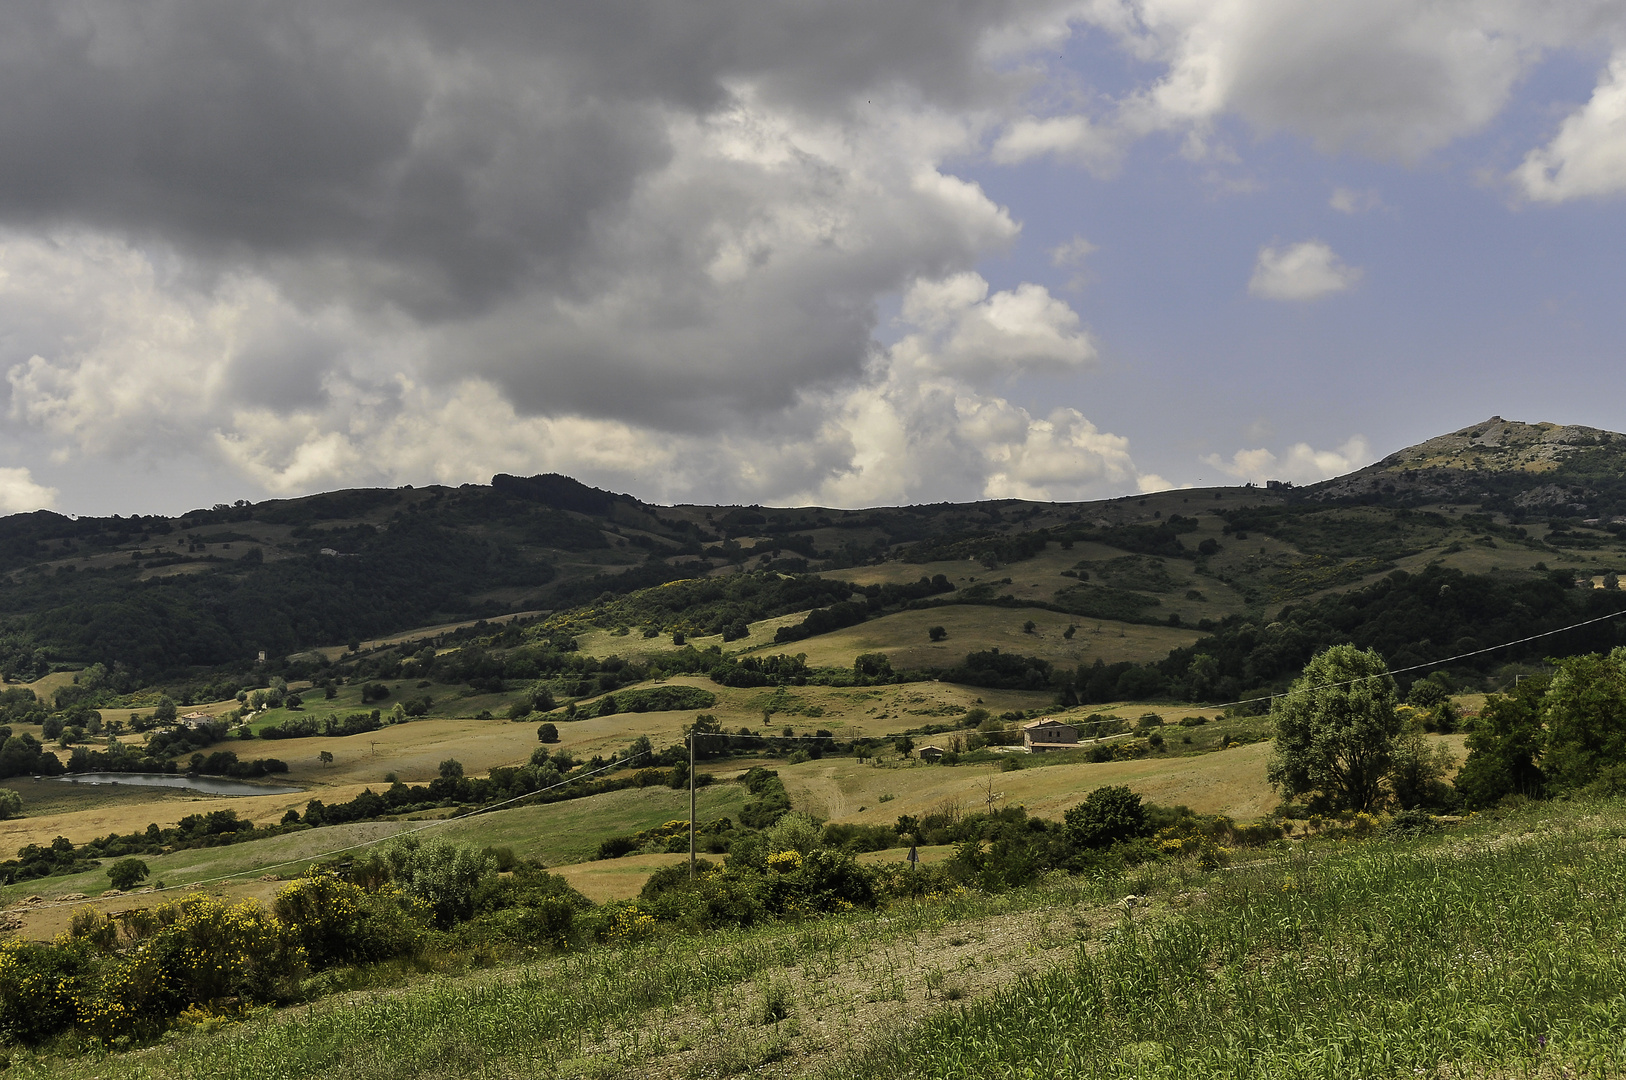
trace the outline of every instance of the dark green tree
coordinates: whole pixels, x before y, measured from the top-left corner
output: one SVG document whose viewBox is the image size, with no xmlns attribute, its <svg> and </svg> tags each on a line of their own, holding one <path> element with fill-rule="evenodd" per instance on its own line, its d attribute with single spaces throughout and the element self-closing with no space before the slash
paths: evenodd
<svg viewBox="0 0 1626 1080">
<path fill-rule="evenodd" d="M 550 722 L 547 722 L 540 725 L 537 730 L 539 741 L 542 743 L 557 743 L 559 740 L 559 733 L 556 725 Z"/>
<path fill-rule="evenodd" d="M 1266 775 L 1286 799 L 1308 794 L 1328 810 L 1373 811 L 1386 799 L 1385 783 L 1404 724 L 1395 711 L 1397 690 L 1384 659 L 1374 650 L 1363 651 L 1350 644 L 1327 648 L 1312 659 L 1286 694 L 1272 701 L 1271 714 L 1275 728 L 1275 749 Z"/>
<path fill-rule="evenodd" d="M 1593 781 L 1601 769 L 1626 761 L 1626 674 L 1626 647 L 1618 647 L 1607 655 L 1591 654 L 1561 658 L 1542 702 L 1541 713 L 1547 731 L 1541 762 L 1548 784 L 1557 791 L 1572 790 Z"/>
<path fill-rule="evenodd" d="M 113 887 L 120 890 L 128 890 L 147 877 L 149 873 L 148 867 L 142 860 L 135 858 L 124 858 L 113 863 L 107 870 L 107 874 Z"/>
<path fill-rule="evenodd" d="M 1506 694 L 1490 695 L 1466 738 L 1468 756 L 1454 782 L 1468 809 L 1477 809 L 1492 805 L 1506 796 L 1515 794 L 1533 798 L 1545 794 L 1545 776 L 1538 761 L 1543 742 L 1540 702 L 1548 681 L 1546 677 L 1523 678 Z"/>
</svg>

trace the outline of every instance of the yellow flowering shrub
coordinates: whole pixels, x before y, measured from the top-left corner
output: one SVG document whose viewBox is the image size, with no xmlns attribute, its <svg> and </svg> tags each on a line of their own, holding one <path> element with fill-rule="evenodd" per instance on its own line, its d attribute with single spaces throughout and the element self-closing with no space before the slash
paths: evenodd
<svg viewBox="0 0 1626 1080">
<path fill-rule="evenodd" d="M 783 873 L 790 873 L 802 868 L 803 857 L 800 852 L 793 850 L 787 850 L 770 854 L 767 858 L 767 865 L 769 869 Z"/>
</svg>

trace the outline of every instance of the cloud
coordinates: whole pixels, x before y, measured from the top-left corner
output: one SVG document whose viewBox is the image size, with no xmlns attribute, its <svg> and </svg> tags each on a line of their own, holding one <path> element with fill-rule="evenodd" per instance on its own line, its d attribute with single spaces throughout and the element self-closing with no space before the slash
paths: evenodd
<svg viewBox="0 0 1626 1080">
<path fill-rule="evenodd" d="M 1341 186 L 1335 188 L 1330 197 L 1328 204 L 1331 209 L 1347 215 L 1363 213 L 1384 206 L 1376 189 L 1356 190 Z"/>
<path fill-rule="evenodd" d="M 1621 12 L 1615 0 L 1587 0 L 1559 5 L 1533 0 L 1446 0 L 1421 5 L 1410 0 L 1373 0 L 1357 4 L 1310 4 L 1289 0 L 1195 4 L 1180 0 L 1125 0 L 1088 6 L 1083 17 L 1114 34 L 1134 56 L 1163 65 L 1163 76 L 1124 107 L 1143 128 L 1194 126 L 1201 130 L 1223 115 L 1239 115 L 1261 133 L 1288 132 L 1305 137 L 1326 153 L 1350 150 L 1381 158 L 1413 160 L 1485 127 L 1504 108 L 1517 84 L 1550 49 L 1582 47 L 1621 32 Z"/>
<path fill-rule="evenodd" d="M 1099 125 L 1082 115 L 1062 115 L 1044 118 L 1024 117 L 1010 124 L 1000 135 L 991 148 L 990 157 L 998 164 L 1015 165 L 1040 157 L 1050 156 L 1075 161 L 1097 175 L 1106 176 L 1115 171 L 1122 158 L 1126 132 L 1114 125 Z"/>
<path fill-rule="evenodd" d="M 1281 480 L 1299 484 L 1313 483 L 1350 472 L 1370 462 L 1370 448 L 1364 436 L 1355 435 L 1335 450 L 1316 450 L 1307 443 L 1302 442 L 1292 445 L 1281 458 L 1266 448 L 1238 450 L 1228 461 L 1217 454 L 1205 455 L 1202 461 L 1236 479 L 1261 485 L 1270 480 Z"/>
<path fill-rule="evenodd" d="M 972 271 L 913 279 L 903 293 L 900 339 L 888 349 L 867 341 L 857 372 L 792 386 L 781 405 L 717 410 L 729 422 L 693 430 L 664 423 L 661 409 L 600 414 L 569 403 L 534 409 L 476 363 L 447 379 L 435 353 L 448 341 L 468 349 L 474 333 L 465 327 L 442 328 L 443 342 L 426 337 L 410 317 L 335 306 L 313 312 L 292 304 L 270 280 L 241 273 L 204 283 L 164 272 L 165 259 L 104 236 L 72 232 L 43 239 L 13 236 L 0 241 L 0 321 L 15 330 L 5 343 L 18 358 L 7 370 L 13 420 L 55 438 L 69 455 L 194 455 L 217 461 L 277 496 L 357 484 L 482 482 L 495 472 L 561 471 L 658 499 L 820 500 L 845 504 L 998 496 L 1109 494 L 1137 476 L 1125 438 L 1101 431 L 1073 407 L 1033 413 L 990 388 L 1022 376 L 1088 371 L 1097 350 L 1076 311 L 1037 284 L 996 291 Z"/>
<path fill-rule="evenodd" d="M 989 296 L 987 281 L 972 271 L 937 281 L 917 281 L 903 297 L 902 318 L 919 329 L 903 338 L 891 351 L 892 361 L 926 374 L 948 374 L 976 383 L 1023 374 L 1063 374 L 1090 366 L 1097 360 L 1097 350 L 1073 309 L 1041 286 L 1029 283 Z"/>
<path fill-rule="evenodd" d="M 1260 249 L 1248 288 L 1250 295 L 1266 299 L 1289 301 L 1307 301 L 1350 289 L 1361 279 L 1362 270 L 1344 264 L 1324 241 L 1309 240 L 1280 249 L 1268 246 Z"/>
<path fill-rule="evenodd" d="M 11 165 L 0 174 L 0 358 L 11 421 L 61 459 L 208 457 L 282 495 L 348 483 L 484 479 L 491 472 L 561 468 L 658 497 L 769 497 L 828 490 L 833 478 L 948 498 L 988 487 L 1070 490 L 1134 471 L 1101 464 L 1124 451 L 1074 411 L 1028 412 L 989 389 L 1020 375 L 1088 371 L 1098 351 L 1077 313 L 1039 284 L 993 290 L 970 269 L 1019 235 L 1010 213 L 943 163 L 981 153 L 989 132 L 1022 120 L 1037 74 L 1026 59 L 1067 37 L 1069 5 L 1049 0 L 972 0 L 951 10 L 920 0 L 890 5 L 728 1 L 687 13 L 647 0 L 590 7 L 492 2 L 451 12 L 438 4 L 298 1 L 222 9 L 198 0 L 88 0 L 69 9 L 30 0 L 0 9 L 0 115 Z M 905 297 L 904 338 L 888 350 L 874 344 L 878 298 Z M 920 457 L 926 446 L 954 455 L 952 471 Z M 883 447 L 886 424 L 901 425 L 900 443 Z"/>
<path fill-rule="evenodd" d="M 1566 118 L 1557 134 L 1546 146 L 1530 151 L 1511 178 L 1527 197 L 1537 201 L 1558 202 L 1583 197 L 1600 197 L 1626 193 L 1626 50 L 1616 51 L 1588 103 Z"/>
<path fill-rule="evenodd" d="M 11 514 L 51 508 L 55 505 L 58 493 L 57 489 L 41 486 L 34 481 L 30 469 L 23 467 L 0 467 L 0 514 Z"/>
</svg>

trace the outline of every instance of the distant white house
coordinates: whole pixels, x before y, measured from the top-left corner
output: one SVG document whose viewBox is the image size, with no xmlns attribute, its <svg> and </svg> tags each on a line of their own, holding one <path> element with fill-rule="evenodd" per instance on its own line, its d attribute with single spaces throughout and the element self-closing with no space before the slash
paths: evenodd
<svg viewBox="0 0 1626 1080">
<path fill-rule="evenodd" d="M 1023 724 L 1023 745 L 1030 752 L 1042 752 L 1076 748 L 1079 740 L 1077 728 L 1049 717 Z"/>
</svg>

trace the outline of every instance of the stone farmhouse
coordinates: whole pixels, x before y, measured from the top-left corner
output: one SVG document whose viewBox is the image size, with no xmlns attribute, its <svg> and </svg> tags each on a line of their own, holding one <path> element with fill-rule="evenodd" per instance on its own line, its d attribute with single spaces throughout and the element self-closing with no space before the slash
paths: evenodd
<svg viewBox="0 0 1626 1080">
<path fill-rule="evenodd" d="M 1079 740 L 1077 728 L 1049 717 L 1024 724 L 1022 730 L 1024 748 L 1033 753 L 1077 748 Z"/>
</svg>

